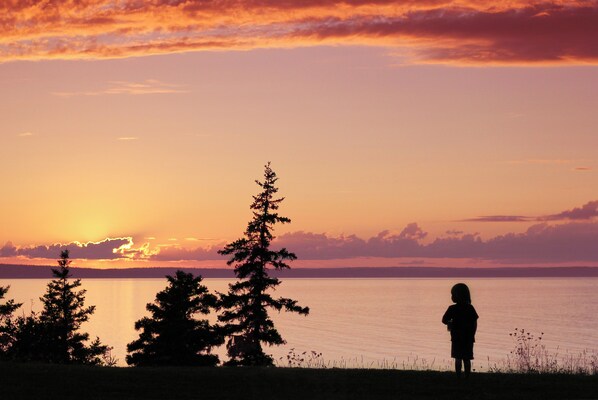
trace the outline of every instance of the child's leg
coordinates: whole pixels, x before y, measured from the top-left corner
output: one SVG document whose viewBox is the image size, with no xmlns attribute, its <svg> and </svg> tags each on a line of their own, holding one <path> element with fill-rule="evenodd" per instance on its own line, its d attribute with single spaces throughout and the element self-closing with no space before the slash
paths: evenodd
<svg viewBox="0 0 598 400">
<path fill-rule="evenodd" d="M 457 376 L 459 376 L 461 375 L 462 365 L 462 360 L 456 358 L 455 361 L 455 369 Z"/>
<path fill-rule="evenodd" d="M 465 376 L 469 376 L 469 375 L 471 371 L 471 360 L 467 359 L 465 359 L 464 361 L 463 359 L 465 374 Z"/>
</svg>

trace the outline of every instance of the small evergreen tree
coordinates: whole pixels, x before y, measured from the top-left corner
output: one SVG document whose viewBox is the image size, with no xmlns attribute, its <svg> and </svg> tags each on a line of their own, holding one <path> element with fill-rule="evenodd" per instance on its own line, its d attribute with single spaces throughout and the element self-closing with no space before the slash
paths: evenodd
<svg viewBox="0 0 598 400">
<path fill-rule="evenodd" d="M 17 317 L 12 325 L 12 341 L 6 352 L 7 358 L 22 361 L 50 362 L 51 360 L 48 355 L 48 349 L 51 345 L 51 340 L 47 334 L 47 327 L 40 322 L 38 314 L 32 312 L 27 316 L 24 315 Z"/>
<path fill-rule="evenodd" d="M 248 365 L 269 366 L 273 365 L 273 358 L 263 352 L 262 343 L 269 345 L 279 345 L 285 343 L 268 314 L 269 307 L 279 311 L 284 310 L 305 315 L 309 314 L 309 308 L 298 306 L 297 301 L 286 298 L 274 299 L 267 291 L 274 289 L 280 284 L 280 279 L 268 275 L 268 266 L 278 270 L 290 268 L 286 261 L 296 260 L 296 256 L 285 248 L 275 251 L 269 248 L 274 237 L 271 231 L 276 223 L 290 223 L 290 219 L 279 215 L 277 211 L 284 198 L 274 198 L 279 189 L 275 186 L 278 178 L 268 163 L 265 167 L 263 182 L 255 181 L 262 190 L 257 196 L 253 196 L 253 202 L 250 207 L 253 211 L 253 219 L 249 222 L 243 238 L 226 245 L 219 253 L 223 255 L 231 255 L 227 265 L 234 265 L 237 282 L 229 285 L 228 294 L 221 294 L 221 306 L 224 310 L 218 319 L 225 324 L 224 329 L 229 338 L 227 345 L 229 360 L 226 365 Z"/>
<path fill-rule="evenodd" d="M 80 332 L 81 325 L 94 313 L 95 306 L 85 307 L 84 303 L 86 290 L 77 290 L 81 285 L 80 278 L 70 282 L 70 268 L 69 251 L 64 249 L 58 262 L 60 269 L 51 269 L 55 279 L 48 283 L 45 295 L 40 298 L 43 305 L 42 311 L 38 314 L 33 313 L 26 317 L 19 317 L 16 322 L 15 340 L 10 352 L 15 359 L 71 364 L 69 363 L 98 365 L 105 364 L 110 349 L 97 338 L 88 345 L 84 342 L 89 341 L 89 334 Z"/>
<path fill-rule="evenodd" d="M 14 311 L 20 307 L 23 303 L 15 303 L 12 299 L 0 304 L 0 357 L 4 357 L 14 340 L 14 326 L 13 315 Z M 0 300 L 3 300 L 10 287 L 0 287 Z"/>
<path fill-rule="evenodd" d="M 128 344 L 127 349 L 129 353 L 126 358 L 127 364 L 137 366 L 175 365 L 182 366 L 216 366 L 219 361 L 218 356 L 210 353 L 212 347 L 221 345 L 224 341 L 220 332 L 205 319 L 198 320 L 193 317 L 197 314 L 209 314 L 211 309 L 215 308 L 217 303 L 217 297 L 209 292 L 206 286 L 201 284 L 202 278 L 179 270 L 174 277 L 167 275 L 168 286 L 156 295 L 155 303 L 147 303 L 146 309 L 153 315 L 139 320 L 135 323 L 135 330 L 142 330 L 138 339 Z"/>
</svg>

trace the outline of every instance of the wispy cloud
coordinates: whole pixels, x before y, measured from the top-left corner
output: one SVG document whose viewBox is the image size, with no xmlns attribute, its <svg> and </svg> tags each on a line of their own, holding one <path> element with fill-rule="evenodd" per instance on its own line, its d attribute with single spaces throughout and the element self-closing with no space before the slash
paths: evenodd
<svg viewBox="0 0 598 400">
<path fill-rule="evenodd" d="M 191 242 L 208 241 L 214 242 L 215 241 L 220 241 L 222 240 L 211 238 L 203 238 L 191 237 L 187 237 L 183 240 Z"/>
<path fill-rule="evenodd" d="M 120 137 L 116 139 L 119 141 L 132 141 L 137 140 L 140 138 L 136 137 Z"/>
<path fill-rule="evenodd" d="M 589 171 L 593 169 L 591 167 L 579 166 L 581 167 L 576 167 L 572 169 L 575 171 Z"/>
<path fill-rule="evenodd" d="M 560 212 L 555 214 L 539 216 L 502 215 L 483 216 L 455 221 L 458 222 L 531 222 L 577 220 L 589 220 L 598 217 L 598 200 L 587 202 L 582 206 Z"/>
<path fill-rule="evenodd" d="M 183 1 L 162 0 L 146 1 L 78 0 L 57 2 L 34 1 L 0 2 L 0 13 L 3 17 L 0 27 L 0 61 L 31 59 L 113 58 L 194 51 L 313 46 L 331 44 L 386 46 L 414 62 L 469 64 L 598 64 L 598 4 L 592 0 L 503 0 L 488 2 L 473 0 L 257 0 Z"/>
<path fill-rule="evenodd" d="M 507 161 L 508 164 L 512 164 L 517 165 L 521 164 L 524 165 L 565 165 L 580 161 L 579 160 L 563 159 L 525 159 L 523 160 L 513 160 Z"/>
<path fill-rule="evenodd" d="M 117 95 L 141 95 L 164 94 L 189 93 L 182 85 L 165 83 L 154 79 L 149 79 L 139 82 L 115 81 L 108 82 L 109 86 L 101 90 L 89 91 L 61 92 L 52 92 L 53 95 L 61 97 L 86 96 Z"/>
<path fill-rule="evenodd" d="M 483 216 L 472 218 L 461 220 L 458 222 L 527 222 L 535 220 L 535 218 L 523 216 L 513 215 L 495 215 L 491 216 Z"/>
<path fill-rule="evenodd" d="M 34 133 L 30 132 L 22 132 L 24 133 L 20 133 L 16 136 L 23 137 L 29 137 L 34 136 Z"/>
</svg>

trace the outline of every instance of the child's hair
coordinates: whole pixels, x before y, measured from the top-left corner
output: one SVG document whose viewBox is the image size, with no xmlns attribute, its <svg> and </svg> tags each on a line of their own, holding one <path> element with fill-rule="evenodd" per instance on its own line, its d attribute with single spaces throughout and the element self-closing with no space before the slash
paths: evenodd
<svg viewBox="0 0 598 400">
<path fill-rule="evenodd" d="M 460 304 L 471 304 L 471 297 L 469 289 L 467 285 L 463 283 L 457 283 L 452 287 L 451 291 L 452 299 L 455 303 Z"/>
</svg>

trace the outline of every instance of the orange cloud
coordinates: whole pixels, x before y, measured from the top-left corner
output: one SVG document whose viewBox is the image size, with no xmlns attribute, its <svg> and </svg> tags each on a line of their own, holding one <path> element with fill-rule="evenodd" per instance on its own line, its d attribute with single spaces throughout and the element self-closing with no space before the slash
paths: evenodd
<svg viewBox="0 0 598 400">
<path fill-rule="evenodd" d="M 540 63 L 581 64 L 598 62 L 598 3 L 587 0 L 565 1 L 561 0 L 537 1 L 506 0 L 494 2 L 470 0 L 225 0 L 208 2 L 199 0 L 150 0 L 146 1 L 70 0 L 57 2 L 44 0 L 5 1 L 0 1 L 0 61 L 48 59 L 112 58 L 207 50 L 233 50 L 274 47 L 293 47 L 329 44 L 355 44 L 391 47 L 414 62 L 473 64 L 535 64 Z"/>
</svg>

